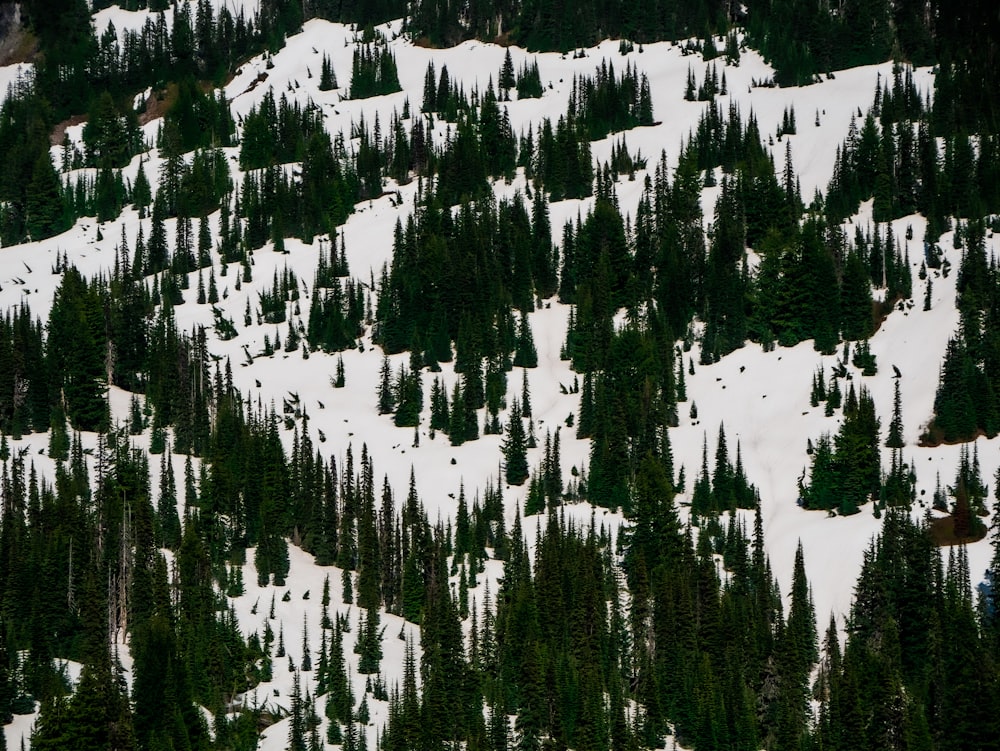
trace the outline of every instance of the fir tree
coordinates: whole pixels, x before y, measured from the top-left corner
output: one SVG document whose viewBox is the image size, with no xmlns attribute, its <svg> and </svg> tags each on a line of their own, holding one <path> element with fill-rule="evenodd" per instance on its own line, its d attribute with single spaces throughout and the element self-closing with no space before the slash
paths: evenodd
<svg viewBox="0 0 1000 751">
<path fill-rule="evenodd" d="M 507 428 L 507 435 L 502 446 L 504 458 L 505 476 L 506 482 L 511 485 L 521 485 L 528 478 L 527 449 L 521 410 L 519 401 L 515 398 L 510 411 Z"/>
<path fill-rule="evenodd" d="M 365 615 L 363 626 L 359 626 L 359 632 L 355 652 L 359 654 L 358 671 L 363 674 L 371 674 L 379 672 L 379 667 L 382 657 L 382 648 L 381 643 L 382 631 L 379 613 L 377 607 L 369 606 Z"/>
<path fill-rule="evenodd" d="M 902 423 L 901 411 L 900 380 L 897 378 L 894 382 L 894 392 L 892 417 L 889 426 L 885 444 L 887 448 L 898 449 L 902 449 L 904 445 L 902 433 L 903 428 Z"/>
</svg>

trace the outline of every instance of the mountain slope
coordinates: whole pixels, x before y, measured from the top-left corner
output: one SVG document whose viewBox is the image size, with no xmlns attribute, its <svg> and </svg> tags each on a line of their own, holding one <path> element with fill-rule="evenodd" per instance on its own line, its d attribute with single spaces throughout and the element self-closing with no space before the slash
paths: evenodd
<svg viewBox="0 0 1000 751">
<path fill-rule="evenodd" d="M 413 428 L 395 428 L 389 415 L 378 415 L 376 390 L 383 358 L 368 329 L 356 348 L 337 354 L 295 351 L 264 356 L 265 342 L 287 337 L 288 323 L 242 325 L 246 308 L 255 311 L 276 274 L 293 271 L 302 297 L 298 319 L 306 325 L 319 249 L 343 242 L 351 275 L 370 286 L 391 260 L 394 225 L 414 212 L 419 184 L 388 185 L 384 196 L 358 204 L 337 238 L 322 238 L 310 245 L 287 237 L 282 254 L 270 242 L 252 254 L 252 279 L 235 288 L 241 264 L 231 263 L 224 278 L 216 250 L 212 254 L 221 314 L 235 323 L 239 335 L 224 342 L 218 335 L 212 306 L 193 302 L 199 272 L 189 273 L 188 301 L 174 310 L 179 332 L 206 326 L 212 359 L 231 362 L 234 385 L 249 403 L 266 407 L 294 403 L 289 422 L 313 436 L 320 453 L 344 466 L 349 445 L 356 458 L 366 446 L 378 481 L 385 475 L 399 509 L 412 472 L 430 522 L 453 523 L 461 487 L 469 499 L 485 494 L 488 485 L 502 487 L 506 528 L 523 512 L 527 486 L 509 487 L 502 482 L 502 435 L 487 435 L 458 447 L 429 433 L 430 409 L 425 402 L 416 446 Z M 699 365 L 698 343 L 683 358 L 694 366 L 671 438 L 675 467 L 686 471 L 686 490 L 677 497 L 684 521 L 705 442 L 711 452 L 722 423 L 732 452 L 738 442 L 747 477 L 759 489 L 767 550 L 782 593 L 789 594 L 795 550 L 801 540 L 817 618 L 822 625 L 832 614 L 843 629 L 864 551 L 881 527 L 869 504 L 850 518 L 803 510 L 797 503 L 800 479 L 808 474 L 807 441 L 837 430 L 837 419 L 810 405 L 810 380 L 817 366 L 830 373 L 841 354 L 821 356 L 809 342 L 766 351 L 752 342 L 710 365 Z M 359 122 L 388 124 L 405 106 L 420 103 L 427 63 L 443 68 L 468 92 L 484 89 L 503 64 L 505 49 L 472 41 L 450 50 L 421 49 L 399 36 L 399 22 L 384 27 L 397 63 L 402 93 L 360 100 L 345 99 L 355 34 L 346 26 L 312 20 L 277 53 L 251 59 L 224 88 L 238 123 L 268 92 L 320 106 L 327 131 L 353 145 L 352 130 Z M 919 447 L 920 435 L 932 415 L 940 362 L 958 323 L 954 275 L 933 270 L 932 309 L 920 311 L 923 283 L 914 283 L 915 304 L 901 302 L 869 340 L 880 370 L 869 378 L 848 363 L 851 380 L 872 392 L 884 432 L 891 417 L 895 365 L 899 370 L 904 422 L 904 458 L 916 470 L 917 518 L 930 504 L 937 480 L 951 484 L 959 462 L 959 446 Z M 717 62 L 731 92 L 717 100 L 754 116 L 778 163 L 787 139 L 804 198 L 827 188 L 839 144 L 852 118 L 869 107 L 875 86 L 891 77 L 891 63 L 850 70 L 808 88 L 755 88 L 773 72 L 753 51 L 746 51 L 738 67 Z M 545 89 L 542 98 L 505 104 L 515 134 L 565 114 L 574 74 L 589 75 L 604 58 L 623 71 L 627 61 L 649 76 L 656 125 L 616 134 L 592 145 L 595 160 L 607 161 L 616 142 L 655 161 L 662 150 L 672 169 L 706 105 L 682 100 L 689 68 L 701 78 L 703 63 L 677 45 L 659 42 L 621 56 L 617 43 L 606 42 L 578 57 L 510 50 L 515 66 L 537 59 Z M 313 652 L 319 650 L 322 582 L 329 576 L 332 612 L 346 615 L 345 651 L 356 700 L 366 693 L 353 650 L 362 611 L 343 602 L 341 568 L 316 566 L 310 556 L 292 545 L 290 573 L 285 586 L 258 587 L 252 554 L 243 568 L 244 594 L 229 600 L 244 634 L 263 633 L 265 616 L 274 600 L 273 633 L 283 633 L 289 659 L 274 659 L 273 677 L 242 698 L 249 705 L 287 711 L 294 673 L 288 662 L 301 666 L 303 623 Z M 46 320 L 60 276 L 54 272 L 62 255 L 88 278 L 112 272 L 122 237 L 132 248 L 141 225 L 149 236 L 149 221 L 128 207 L 118 219 L 102 224 L 82 218 L 67 232 L 44 241 L 0 249 L 0 309 L 9 311 L 26 302 L 34 315 Z M 576 438 L 566 419 L 581 409 L 570 363 L 560 358 L 571 308 L 551 298 L 528 316 L 538 351 L 538 367 L 528 371 L 536 434 L 561 428 L 563 484 L 589 464 L 590 442 Z M 419 641 L 419 628 L 383 612 L 381 676 L 389 687 L 403 680 L 404 636 Z M 582 502 L 565 506 L 565 514 L 583 527 L 592 521 L 617 535 L 623 515 Z M 914 278 L 923 254 L 925 220 L 915 215 L 892 222 L 897 239 L 912 234 L 907 246 Z M 13 451 L 28 450 L 41 475 L 54 477 L 54 463 L 43 453 L 49 438 L 44 432 L 9 441 Z M 649 169 L 615 184 L 622 213 L 634 218 Z M 593 206 L 594 198 L 552 204 L 553 243 L 560 244 L 562 226 Z M 496 596 L 503 573 L 502 562 L 490 559 L 469 595 L 482 609 L 487 589 Z M 369 697 L 368 748 L 374 748 L 388 714 L 388 703 Z M 111 9 L 97 14 L 98 29 L 112 21 L 118 30 L 141 25 L 146 15 Z M 284 719 L 263 732 L 259 749 L 286 748 L 290 724 Z M 978 440 L 983 477 L 992 478 L 1000 463 L 995 441 Z M 977 584 L 991 557 L 988 542 L 969 546 L 970 569 Z M 322 55 L 329 55 L 342 87 L 325 93 L 317 88 Z M 155 148 L 122 171 L 126 180 L 134 181 L 142 162 L 151 176 L 164 164 Z M 131 395 L 113 387 L 109 395 L 114 421 L 127 422 Z M 522 170 L 510 182 L 493 184 L 495 195 L 510 197 L 530 190 Z M 798 112 L 798 134 L 777 136 L 785 109 Z M 708 225 L 720 188 L 704 188 L 701 202 Z M 960 254 L 947 234 L 939 240 L 953 269 L 960 267 Z M 6 730 L 8 744 L 18 744 L 28 724 L 20 717 Z M 523 519 L 529 550 L 544 519 Z M 443 363 L 441 376 L 450 393 L 456 378 L 453 363 Z M 238 147 L 223 150 L 239 185 Z M 932 89 L 931 71 L 914 72 L 921 93 Z M 340 390 L 330 385 L 341 357 L 347 386 Z M 869 201 L 851 221 L 867 228 L 872 210 Z M 437 119 L 433 139 L 443 143 L 451 126 Z M 147 143 L 155 142 L 160 120 L 142 126 Z M 130 667 L 126 636 L 118 633 L 123 665 Z M 509 381 L 508 397 L 520 395 L 517 368 Z M 410 356 L 404 353 L 388 357 L 394 373 Z M 82 143 L 82 124 L 67 128 L 69 138 Z M 184 456 L 173 455 L 174 473 L 183 478 Z M 531 467 L 541 464 L 541 448 L 527 452 Z M 311 675 L 302 673 L 302 690 L 315 690 Z M 282 429 L 282 442 L 291 451 L 293 431 Z M 148 449 L 150 429 L 132 441 Z M 167 219 L 168 242 L 174 238 L 177 221 Z M 998 239 L 988 238 L 988 256 L 996 255 Z M 96 448 L 96 435 L 86 434 L 83 445 Z M 215 239 L 220 219 L 217 211 L 210 219 Z M 153 467 L 153 494 L 160 493 Z M 58 165 L 62 148 L 52 147 Z M 748 266 L 760 260 L 751 250 Z M 752 528 L 752 514 L 740 512 Z"/>
</svg>

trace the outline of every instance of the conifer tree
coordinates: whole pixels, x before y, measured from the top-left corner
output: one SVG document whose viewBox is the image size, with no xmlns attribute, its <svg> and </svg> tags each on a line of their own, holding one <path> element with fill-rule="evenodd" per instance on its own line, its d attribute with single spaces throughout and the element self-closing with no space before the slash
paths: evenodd
<svg viewBox="0 0 1000 751">
<path fill-rule="evenodd" d="M 396 403 L 392 380 L 391 367 L 387 356 L 384 356 L 380 372 L 380 377 L 378 389 L 378 406 L 379 414 L 389 414 L 394 412 Z"/>
<path fill-rule="evenodd" d="M 889 426 L 885 444 L 887 448 L 898 449 L 902 449 L 904 444 L 902 433 L 901 401 L 900 392 L 900 382 L 897 378 L 894 382 L 894 392 L 892 417 Z"/>
<path fill-rule="evenodd" d="M 511 408 L 507 428 L 507 435 L 502 446 L 504 458 L 505 476 L 506 482 L 511 485 L 522 485 L 528 477 L 527 448 L 520 404 L 515 397 Z"/>
<path fill-rule="evenodd" d="M 505 52 L 504 59 L 498 75 L 498 86 L 504 93 L 509 95 L 509 90 L 515 87 L 516 83 L 514 72 L 514 68 L 509 48 Z"/>
<path fill-rule="evenodd" d="M 381 644 L 382 634 L 381 622 L 378 609 L 374 606 L 369 606 L 365 614 L 363 626 L 359 626 L 359 632 L 355 652 L 359 655 L 358 672 L 364 674 L 379 673 L 379 667 L 382 657 L 382 648 Z"/>
<path fill-rule="evenodd" d="M 466 440 L 466 411 L 465 407 L 466 401 L 465 396 L 460 384 L 460 379 L 456 379 L 452 393 L 450 418 L 448 432 L 451 445 L 462 445 Z"/>
<path fill-rule="evenodd" d="M 534 342 L 530 324 L 527 318 L 527 314 L 523 310 L 521 314 L 517 340 L 517 345 L 513 361 L 513 367 L 532 368 L 537 367 L 538 363 L 538 357 Z"/>
<path fill-rule="evenodd" d="M 64 198 L 58 176 L 52 163 L 48 151 L 42 151 L 35 162 L 30 181 L 27 185 L 24 208 L 25 217 L 24 226 L 27 237 L 36 241 L 51 237 L 68 229 L 72 222 L 68 207 Z"/>
</svg>

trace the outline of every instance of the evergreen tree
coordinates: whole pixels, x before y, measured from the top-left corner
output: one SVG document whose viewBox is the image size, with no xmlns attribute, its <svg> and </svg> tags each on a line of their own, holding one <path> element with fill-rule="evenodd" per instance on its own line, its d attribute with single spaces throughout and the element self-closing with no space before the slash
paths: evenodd
<svg viewBox="0 0 1000 751">
<path fill-rule="evenodd" d="M 382 657 L 382 631 L 378 607 L 369 606 L 365 615 L 363 626 L 359 626 L 359 632 L 355 652 L 359 654 L 358 671 L 363 674 L 379 673 L 379 667 Z"/>
<path fill-rule="evenodd" d="M 64 199 L 58 176 L 47 151 L 38 155 L 26 189 L 24 209 L 24 226 L 27 237 L 36 241 L 51 237 L 68 229 L 72 225 L 71 215 Z"/>
<path fill-rule="evenodd" d="M 894 449 L 902 449 L 904 445 L 902 433 L 903 428 L 902 423 L 901 411 L 900 380 L 896 379 L 894 383 L 894 387 L 893 410 L 885 444 L 888 447 Z"/>
<path fill-rule="evenodd" d="M 526 441 L 520 405 L 515 397 L 510 411 L 507 429 L 507 435 L 502 446 L 504 458 L 505 478 L 506 482 L 511 485 L 521 485 L 529 476 L 526 449 Z"/>
</svg>

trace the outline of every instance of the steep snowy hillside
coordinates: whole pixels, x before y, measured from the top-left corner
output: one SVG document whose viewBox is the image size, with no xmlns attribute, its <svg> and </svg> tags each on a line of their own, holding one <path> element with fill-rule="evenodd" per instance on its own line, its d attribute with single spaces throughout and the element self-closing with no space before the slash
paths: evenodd
<svg viewBox="0 0 1000 751">
<path fill-rule="evenodd" d="M 186 302 L 174 310 L 179 332 L 205 327 L 211 359 L 232 365 L 233 384 L 247 401 L 288 415 L 280 437 L 290 452 L 294 436 L 308 430 L 316 450 L 342 467 L 366 447 L 379 489 L 385 476 L 397 509 L 403 504 L 412 473 L 431 524 L 454 525 L 461 490 L 470 501 L 499 486 L 508 531 L 523 511 L 529 485 L 507 486 L 502 477 L 504 435 L 486 435 L 457 447 L 430 430 L 430 406 L 426 398 L 418 429 L 394 426 L 391 415 L 379 415 L 377 390 L 384 357 L 369 328 L 353 348 L 340 353 L 264 350 L 289 332 L 289 323 L 260 323 L 257 311 L 275 276 L 292 272 L 300 297 L 293 320 L 307 326 L 319 253 L 344 246 L 351 276 L 363 282 L 372 307 L 379 301 L 372 285 L 392 259 L 394 228 L 413 213 L 420 184 L 388 185 L 383 196 L 359 204 L 335 237 L 319 237 L 311 244 L 287 237 L 281 253 L 270 242 L 252 254 L 252 281 L 237 282 L 243 272 L 238 261 L 223 268 L 217 245 L 221 215 L 211 215 L 213 273 L 220 300 L 216 305 L 195 303 L 195 290 L 209 282 L 207 269 L 189 274 Z M 619 133 L 592 144 L 593 158 L 603 164 L 619 143 L 647 158 L 649 167 L 621 177 L 614 187 L 622 213 L 634 219 L 647 179 L 662 151 L 670 169 L 676 168 L 682 144 L 691 139 L 707 104 L 683 99 L 690 70 L 700 83 L 707 66 L 679 44 L 656 43 L 621 54 L 618 42 L 608 41 L 579 55 L 539 54 L 475 42 L 444 50 L 419 48 L 402 36 L 399 22 L 380 27 L 396 60 L 402 92 L 365 99 L 348 99 L 347 90 L 358 31 L 313 19 L 278 52 L 248 60 L 223 89 L 238 125 L 268 94 L 319 107 L 326 130 L 355 150 L 358 123 L 387 127 L 395 115 L 419 107 L 429 62 L 469 93 L 494 85 L 508 50 L 516 68 L 537 61 L 544 90 L 542 98 L 501 102 L 516 135 L 566 114 L 575 75 L 589 75 L 605 60 L 621 72 L 629 65 L 648 77 L 656 124 Z M 864 552 L 882 525 L 869 503 L 848 517 L 803 509 L 797 501 L 811 462 L 809 448 L 824 433 L 837 433 L 839 417 L 810 404 L 811 380 L 818 367 L 830 374 L 844 354 L 820 355 L 809 342 L 766 350 L 752 342 L 710 365 L 700 365 L 698 342 L 683 354 L 687 394 L 670 435 L 675 469 L 688 479 L 677 501 L 685 521 L 706 444 L 711 465 L 720 425 L 760 496 L 767 552 L 782 593 L 789 594 L 795 550 L 801 541 L 817 619 L 823 627 L 832 615 L 843 629 Z M 940 363 L 959 322 L 955 273 L 927 270 L 933 283 L 930 310 L 921 309 L 926 282 L 917 280 L 925 242 L 926 220 L 915 215 L 893 221 L 893 232 L 907 252 L 914 281 L 913 299 L 899 303 L 869 340 L 879 371 L 869 377 L 847 362 L 847 379 L 872 393 L 885 437 L 897 382 L 902 400 L 904 459 L 916 475 L 915 519 L 929 510 L 937 482 L 954 482 L 961 446 L 920 447 L 920 437 L 933 413 Z M 827 188 L 848 125 L 871 106 L 873 91 L 892 76 L 892 64 L 852 69 L 806 88 L 762 88 L 773 72 L 753 50 L 744 50 L 738 65 L 712 61 L 728 87 L 715 101 L 757 121 L 762 139 L 782 166 L 787 142 L 804 201 Z M 341 568 L 315 565 L 312 557 L 293 544 L 287 584 L 259 587 L 252 554 L 241 569 L 246 592 L 229 600 L 243 634 L 281 633 L 288 657 L 273 659 L 272 676 L 238 701 L 286 714 L 297 674 L 304 694 L 315 695 L 314 672 L 302 672 L 303 648 L 319 655 L 324 583 L 329 582 L 329 616 L 345 617 L 344 653 L 356 701 L 365 695 L 367 676 L 356 671 L 359 656 L 352 649 L 361 630 L 365 611 L 344 601 Z M 149 237 L 151 220 L 129 207 L 114 221 L 78 220 L 70 230 L 47 240 L 0 249 L 0 312 L 29 304 L 32 315 L 47 320 L 64 258 L 89 278 L 113 273 L 122 241 L 134 249 L 140 229 Z M 538 366 L 527 371 L 538 447 L 527 451 L 531 468 L 541 465 L 545 435 L 560 429 L 562 481 L 569 485 L 589 466 L 590 440 L 576 439 L 572 418 L 580 412 L 579 377 L 562 356 L 571 309 L 552 296 L 528 316 L 538 354 Z M 383 612 L 381 679 L 390 689 L 403 681 L 406 643 L 419 645 L 420 628 Z M 133 183 L 142 167 L 152 178 L 165 164 L 154 145 L 163 120 L 156 118 L 141 126 L 150 151 L 133 158 L 122 176 Z M 27 451 L 41 477 L 55 477 L 47 433 L 9 439 L 12 451 Z M 623 515 L 582 502 L 565 506 L 566 517 L 617 533 Z M 498 590 L 504 564 L 491 559 L 468 592 L 480 612 Z M 561 244 L 563 225 L 592 208 L 593 197 L 551 204 L 552 241 Z M 111 8 L 95 15 L 96 28 L 138 29 L 149 14 Z M 376 748 L 388 716 L 388 702 L 368 696 L 367 748 Z M 996 441 L 982 438 L 976 443 L 983 478 L 993 478 L 1000 464 Z M 28 747 L 32 715 L 19 715 L 6 729 L 7 748 Z M 266 728 L 258 748 L 274 751 L 288 747 L 289 719 Z M 980 581 L 991 556 L 985 540 L 967 549 L 974 583 Z M 522 168 L 512 180 L 494 184 L 496 196 L 513 197 L 532 190 Z M 114 421 L 128 423 L 132 395 L 114 387 L 109 395 Z M 320 91 L 322 59 L 331 61 L 341 87 Z M 710 229 L 719 186 L 701 191 L 706 227 Z M 957 270 L 961 256 L 949 233 L 939 239 L 946 261 Z M 236 186 L 242 182 L 238 146 L 224 149 Z M 872 228 L 870 200 L 844 229 Z M 920 94 L 930 96 L 932 72 L 918 68 L 913 77 Z M 521 519 L 530 550 L 543 517 Z M 450 394 L 457 378 L 453 363 L 443 363 L 440 378 Z M 436 118 L 432 140 L 443 144 L 454 126 Z M 797 134 L 779 134 L 789 108 L 798 115 Z M 516 367 L 507 382 L 510 401 L 521 394 L 521 375 Z M 216 325 L 220 317 L 234 322 L 237 335 L 224 341 Z M 128 639 L 118 632 L 122 664 L 131 666 Z M 139 448 L 149 448 L 151 428 L 129 439 Z M 388 357 L 393 373 L 410 360 L 407 352 Z M 184 478 L 185 456 L 172 455 L 174 474 Z M 65 130 L 82 150 L 83 124 Z M 16 66 L 0 70 L 0 86 L 19 75 Z M 987 237 L 988 258 L 1000 252 L 1000 238 Z M 178 220 L 166 220 L 167 242 L 172 245 Z M 342 358 L 345 387 L 331 385 Z M 94 170 L 70 170 L 62 176 L 70 182 Z M 155 459 L 151 469 L 154 496 L 160 493 Z M 85 433 L 83 446 L 95 450 L 98 436 Z M 65 149 L 51 147 L 58 168 Z M 178 493 L 178 514 L 184 520 L 183 493 Z M 740 511 L 749 530 L 754 513 Z M 750 270 L 761 260 L 748 250 Z M 883 467 L 889 464 L 890 450 L 882 448 Z"/>
</svg>

